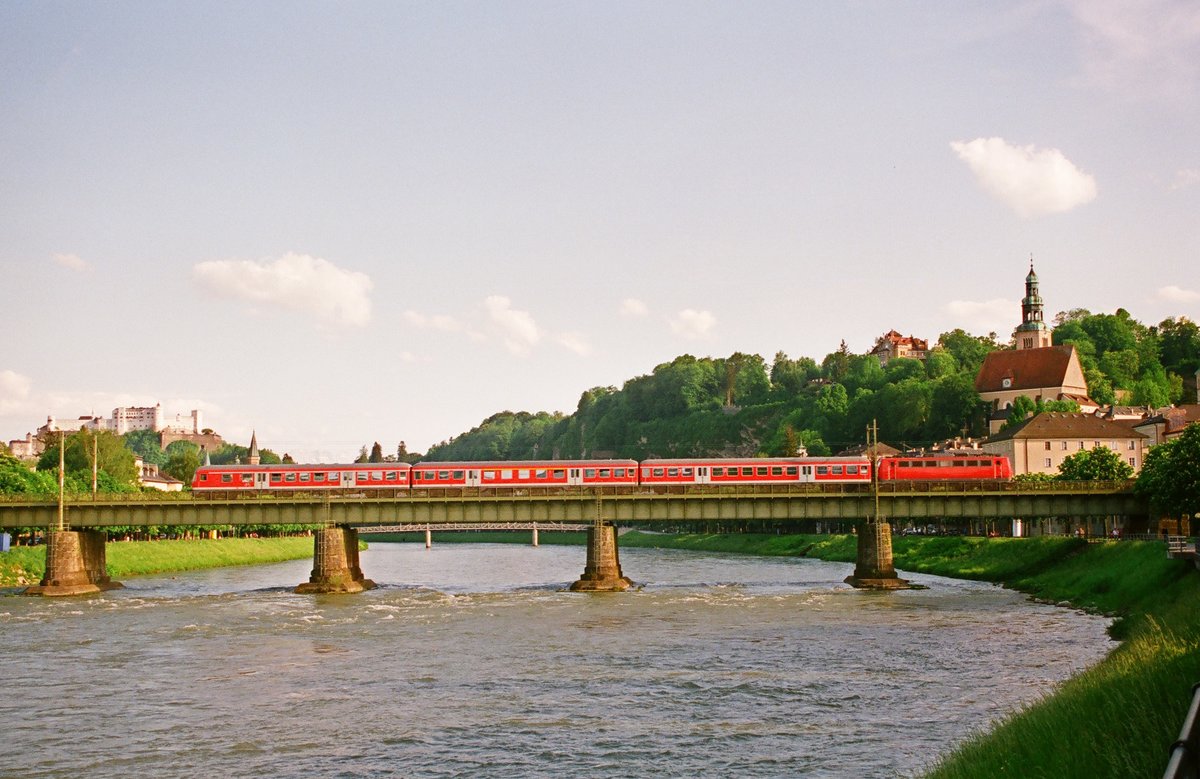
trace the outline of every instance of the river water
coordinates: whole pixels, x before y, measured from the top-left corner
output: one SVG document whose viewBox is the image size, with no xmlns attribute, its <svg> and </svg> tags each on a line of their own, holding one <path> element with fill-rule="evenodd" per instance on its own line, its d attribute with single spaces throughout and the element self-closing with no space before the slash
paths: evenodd
<svg viewBox="0 0 1200 779">
<path fill-rule="evenodd" d="M 880 593 L 855 591 L 841 583 L 853 567 L 840 563 L 639 549 L 622 550 L 623 569 L 644 588 L 623 594 L 577 594 L 562 591 L 584 568 L 582 547 L 494 545 L 375 544 L 361 556 L 364 570 L 381 588 L 352 596 L 297 596 L 289 588 L 308 578 L 311 561 L 129 579 L 126 589 L 77 599 L 0 598 L 0 777 L 636 777 L 886 777 L 914 775 L 972 731 L 1042 695 L 1110 650 L 1105 619 L 1036 603 L 992 585 L 911 574 L 929 590 Z"/>
</svg>

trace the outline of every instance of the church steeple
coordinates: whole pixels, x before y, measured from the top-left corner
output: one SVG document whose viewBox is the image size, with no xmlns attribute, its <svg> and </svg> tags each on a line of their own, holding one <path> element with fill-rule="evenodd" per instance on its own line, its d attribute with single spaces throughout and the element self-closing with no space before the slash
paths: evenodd
<svg viewBox="0 0 1200 779">
<path fill-rule="evenodd" d="M 1025 280 L 1025 296 L 1022 300 L 1022 322 L 1013 333 L 1017 349 L 1028 349 L 1052 346 L 1050 331 L 1044 321 L 1044 309 L 1043 302 L 1038 290 L 1038 278 L 1034 270 L 1032 254 L 1030 260 L 1030 270 Z"/>
<path fill-rule="evenodd" d="M 252 436 L 248 451 L 247 460 L 249 465 L 256 465 L 260 464 L 260 457 L 258 445 L 256 439 L 256 432 L 252 430 Z"/>
</svg>

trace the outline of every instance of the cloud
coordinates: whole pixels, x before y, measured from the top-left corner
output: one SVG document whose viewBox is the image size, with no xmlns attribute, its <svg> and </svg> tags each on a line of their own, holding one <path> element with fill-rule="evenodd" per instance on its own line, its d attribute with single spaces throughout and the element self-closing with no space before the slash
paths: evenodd
<svg viewBox="0 0 1200 779">
<path fill-rule="evenodd" d="M 562 346 L 575 353 L 581 356 L 586 356 L 592 353 L 592 348 L 583 335 L 577 332 L 572 331 L 563 333 L 555 337 L 555 341 Z"/>
<path fill-rule="evenodd" d="M 1200 183 L 1200 168 L 1188 168 L 1177 171 L 1173 180 L 1169 187 L 1172 191 L 1181 189 L 1195 185 Z"/>
<path fill-rule="evenodd" d="M 55 253 L 53 257 L 54 262 L 61 266 L 77 272 L 86 272 L 90 267 L 88 263 L 77 255 L 72 253 Z"/>
<path fill-rule="evenodd" d="M 1007 205 L 1023 218 L 1035 217 L 1068 211 L 1096 198 L 1097 190 L 1095 179 L 1081 171 L 1057 149 L 1041 149 L 1034 146 L 1013 146 L 1000 137 L 974 139 L 968 142 L 956 141 L 949 145 L 974 173 L 981 188 Z"/>
<path fill-rule="evenodd" d="M 500 336 L 507 348 L 513 353 L 519 355 L 527 355 L 531 349 L 541 338 L 541 333 L 532 316 L 527 312 L 511 308 L 511 300 L 505 296 L 493 295 L 485 298 L 484 305 L 490 319 L 500 329 Z"/>
<path fill-rule="evenodd" d="M 627 298 L 622 301 L 620 312 L 622 316 L 638 318 L 647 316 L 649 312 L 647 305 L 642 300 L 634 298 Z"/>
<path fill-rule="evenodd" d="M 698 311 L 690 308 L 682 310 L 673 318 L 669 320 L 670 327 L 673 332 L 688 338 L 700 338 L 706 335 L 716 323 L 716 319 L 712 313 L 706 310 Z"/>
<path fill-rule="evenodd" d="M 996 332 L 1002 334 L 1012 329 L 1021 319 L 1019 303 L 1004 299 L 994 299 L 980 302 L 975 301 L 955 300 L 946 304 L 943 309 L 950 316 L 949 327 L 960 327 L 969 332 L 976 333 Z"/>
<path fill-rule="evenodd" d="M 11 370 L 2 370 L 0 374 L 0 413 L 10 413 L 24 408 L 30 394 L 32 383 L 28 377 Z"/>
<path fill-rule="evenodd" d="M 205 287 L 219 295 L 313 315 L 323 322 L 336 325 L 365 326 L 371 318 L 370 293 L 374 284 L 366 274 L 341 268 L 322 258 L 296 253 L 289 253 L 274 260 L 221 260 L 202 262 L 193 267 L 193 276 Z"/>
<path fill-rule="evenodd" d="M 1159 298 L 1168 301 L 1178 303 L 1192 303 L 1200 301 L 1200 292 L 1184 289 L 1174 285 L 1169 285 L 1158 289 L 1157 293 Z"/>
<path fill-rule="evenodd" d="M 1200 72 L 1200 5 L 1190 0 L 1068 0 L 1068 4 L 1083 33 L 1082 64 L 1085 82 L 1105 89 L 1118 90 L 1141 97 L 1152 96 L 1168 99 L 1192 99 Z"/>
<path fill-rule="evenodd" d="M 414 326 L 421 329 L 434 329 L 449 332 L 462 332 L 466 330 L 465 326 L 453 317 L 446 315 L 427 315 L 407 309 L 402 315 L 405 321 Z"/>
</svg>

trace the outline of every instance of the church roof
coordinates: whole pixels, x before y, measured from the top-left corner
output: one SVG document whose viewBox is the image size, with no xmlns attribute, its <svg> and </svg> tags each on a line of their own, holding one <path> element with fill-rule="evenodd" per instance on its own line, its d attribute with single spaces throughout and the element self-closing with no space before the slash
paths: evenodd
<svg viewBox="0 0 1200 779">
<path fill-rule="evenodd" d="M 975 390 L 980 393 L 1036 389 L 1063 386 L 1070 365 L 1075 355 L 1074 345 L 1062 345 L 1032 349 L 1008 350 L 992 352 L 986 356 L 975 381 Z M 1005 378 L 1010 379 L 1009 386 L 1004 386 Z"/>
</svg>

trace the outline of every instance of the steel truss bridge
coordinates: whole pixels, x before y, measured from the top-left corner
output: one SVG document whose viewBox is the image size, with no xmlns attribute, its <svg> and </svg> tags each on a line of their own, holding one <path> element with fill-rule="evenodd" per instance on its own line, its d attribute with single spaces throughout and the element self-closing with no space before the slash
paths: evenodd
<svg viewBox="0 0 1200 779">
<path fill-rule="evenodd" d="M 125 526 L 226 526 L 304 524 L 365 528 L 377 526 L 433 526 L 536 523 L 545 530 L 549 523 L 639 522 L 774 521 L 805 520 L 856 521 L 875 515 L 875 497 L 866 486 L 822 489 L 811 485 L 775 485 L 737 488 L 707 486 L 663 489 L 571 488 L 559 491 L 506 490 L 482 488 L 400 493 L 386 498 L 361 494 L 289 496 L 253 495 L 227 499 L 205 499 L 186 494 L 70 497 L 63 510 L 65 528 L 98 528 Z M 1043 484 L 997 483 L 956 485 L 884 484 L 878 496 L 879 514 L 894 522 L 906 520 L 939 521 L 1022 518 L 1148 516 L 1148 505 L 1133 493 L 1132 482 Z M 0 528 L 56 527 L 59 519 L 56 499 L 0 501 Z"/>
</svg>

